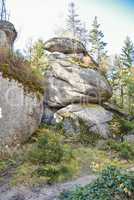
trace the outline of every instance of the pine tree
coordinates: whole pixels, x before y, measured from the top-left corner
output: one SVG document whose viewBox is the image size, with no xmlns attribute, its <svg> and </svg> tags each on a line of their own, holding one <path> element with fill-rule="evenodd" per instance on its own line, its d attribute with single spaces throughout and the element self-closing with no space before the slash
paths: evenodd
<svg viewBox="0 0 134 200">
<path fill-rule="evenodd" d="M 121 58 L 122 61 L 124 66 L 128 68 L 132 67 L 134 60 L 134 45 L 130 38 L 127 36 L 124 42 L 124 45 L 122 49 Z"/>
<path fill-rule="evenodd" d="M 80 21 L 79 16 L 76 12 L 76 8 L 74 2 L 71 2 L 69 5 L 68 14 L 69 12 L 67 22 L 67 27 L 68 31 L 72 34 L 73 38 L 77 38 L 79 34 L 79 30 L 81 22 Z"/>
<path fill-rule="evenodd" d="M 104 36 L 103 32 L 98 28 L 100 28 L 100 24 L 98 24 L 98 20 L 96 15 L 95 17 L 92 25 L 92 30 L 90 32 L 89 37 L 89 41 L 91 45 L 90 54 L 91 52 L 91 54 L 94 58 L 98 64 L 99 66 L 103 57 L 104 58 L 106 56 L 107 52 L 105 49 L 105 48 L 107 44 L 107 42 L 106 44 L 103 40 Z"/>
</svg>

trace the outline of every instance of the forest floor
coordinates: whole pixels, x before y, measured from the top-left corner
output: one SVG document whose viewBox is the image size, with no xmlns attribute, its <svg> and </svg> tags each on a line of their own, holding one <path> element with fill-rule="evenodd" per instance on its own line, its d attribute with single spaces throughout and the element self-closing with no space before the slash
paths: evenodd
<svg viewBox="0 0 134 200">
<path fill-rule="evenodd" d="M 76 179 L 76 180 L 65 182 L 66 183 L 55 184 L 51 186 L 47 185 L 35 187 L 31 187 L 21 186 L 11 187 L 10 185 L 10 181 L 13 175 L 14 175 L 15 169 L 13 166 L 12 168 L 6 169 L 8 170 L 3 173 L 3 179 L 0 183 L 0 200 L 58 200 L 59 194 L 65 191 L 70 190 L 75 187 L 78 186 L 84 186 L 90 183 L 97 178 L 96 177 L 95 175 L 90 175 L 81 177 Z"/>
<path fill-rule="evenodd" d="M 37 175 L 35 172 L 39 166 L 38 164 L 41 159 L 39 153 L 37 163 L 30 161 L 30 157 L 28 155 L 29 150 L 32 150 L 32 154 L 40 150 L 35 148 L 38 143 L 38 138 L 40 134 L 38 135 L 34 135 L 32 139 L 29 143 L 24 144 L 23 148 L 17 152 L 17 155 L 13 156 L 6 160 L 0 159 L 0 200 L 58 200 L 58 196 L 63 192 L 77 186 L 77 185 L 84 186 L 90 183 L 95 180 L 99 173 L 108 166 L 112 165 L 118 168 L 122 168 L 124 170 L 130 170 L 134 171 L 134 145 L 125 142 L 120 143 L 113 141 L 99 141 L 98 145 L 83 144 L 79 143 L 75 138 L 64 138 L 64 142 L 70 145 L 73 156 L 74 161 L 75 161 L 73 165 L 68 165 L 72 168 L 73 166 L 73 172 L 72 177 L 66 179 L 66 171 L 59 170 L 61 174 L 66 180 L 55 181 L 48 185 L 46 181 L 47 176 L 42 174 Z M 41 129 L 41 134 L 45 135 L 45 139 L 47 136 L 47 131 L 48 133 L 50 142 L 53 142 L 55 138 L 54 136 L 53 129 L 52 132 L 47 128 Z M 48 152 L 48 148 L 53 151 L 52 157 L 55 154 L 55 150 L 58 150 L 57 145 L 62 144 L 57 142 L 56 149 L 50 149 L 54 145 L 48 146 L 43 146 L 43 153 L 45 147 Z M 64 153 L 68 156 L 70 151 L 65 151 L 64 146 L 62 145 Z M 55 169 L 56 165 L 54 162 L 49 169 Z M 53 171 L 51 171 L 52 174 L 48 174 L 53 178 Z M 56 135 L 56 141 L 59 140 L 60 141 Z M 86 143 L 88 138 L 86 136 Z M 44 164 L 40 166 L 45 166 Z M 60 138 L 60 134 L 58 137 Z"/>
</svg>

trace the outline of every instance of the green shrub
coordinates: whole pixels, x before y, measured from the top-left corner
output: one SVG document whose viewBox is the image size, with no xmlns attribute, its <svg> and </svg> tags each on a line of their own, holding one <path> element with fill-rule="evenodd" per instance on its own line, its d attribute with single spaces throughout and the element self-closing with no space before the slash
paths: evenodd
<svg viewBox="0 0 134 200">
<path fill-rule="evenodd" d="M 114 138 L 115 138 L 123 140 L 123 136 L 126 135 L 131 132 L 134 128 L 134 123 L 130 121 L 129 121 L 117 116 L 114 116 L 112 121 L 110 123 L 110 127 L 113 139 Z"/>
<path fill-rule="evenodd" d="M 68 166 L 67 163 L 62 162 L 62 163 L 54 165 L 52 164 L 45 165 L 41 167 L 40 167 L 34 172 L 37 177 L 42 177 L 43 175 L 46 179 L 48 184 L 51 184 L 55 182 L 61 182 L 70 178 L 71 178 L 74 172 L 74 168 L 72 171 L 70 163 L 69 164 Z"/>
<path fill-rule="evenodd" d="M 47 133 L 46 129 L 40 129 L 40 132 L 44 132 L 44 134 L 40 135 L 37 142 L 36 143 L 31 146 L 33 146 L 31 150 L 29 151 L 28 156 L 28 161 L 38 166 L 34 173 L 34 175 L 39 176 L 44 176 L 47 178 L 47 182 L 50 183 L 70 178 L 76 172 L 78 168 L 77 165 L 77 161 L 76 161 L 72 151 L 71 147 L 63 142 L 63 136 L 62 136 L 56 132 L 56 133 L 50 131 L 50 129 Z"/>
<path fill-rule="evenodd" d="M 99 140 L 101 138 L 99 134 L 96 134 L 90 131 L 90 134 L 89 131 L 89 127 L 86 125 L 85 124 L 82 120 L 79 119 L 80 127 L 80 134 L 78 135 L 78 139 L 80 143 L 86 146 L 93 145 L 91 146 L 95 146 Z"/>
<path fill-rule="evenodd" d="M 79 140 L 82 145 L 86 146 L 93 145 L 91 146 L 96 146 L 97 143 L 100 138 L 100 136 L 96 134 L 89 132 L 91 133 L 87 132 L 88 133 L 81 132 L 79 135 Z"/>
<path fill-rule="evenodd" d="M 63 200 L 123 200 L 121 199 L 128 200 L 133 200 L 134 194 L 134 175 L 127 173 L 123 173 L 119 170 L 114 167 L 111 166 L 106 169 L 107 170 L 102 171 L 101 175 L 100 176 L 95 182 L 84 187 L 78 187 L 74 190 L 69 192 L 62 193 L 60 199 Z"/>
<path fill-rule="evenodd" d="M 121 128 L 122 132 L 126 133 L 126 134 L 130 132 L 134 129 L 134 123 L 131 121 L 126 120 L 122 119 L 120 119 Z"/>
<path fill-rule="evenodd" d="M 0 160 L 0 173 L 4 171 L 7 167 L 7 165 L 6 161 Z"/>
<path fill-rule="evenodd" d="M 56 163 L 60 162 L 63 156 L 63 147 L 61 143 L 60 142 L 61 139 L 54 134 L 52 135 L 46 134 L 45 136 L 41 136 L 38 140 L 37 144 L 35 144 L 33 148 L 29 154 L 30 154 L 29 159 L 33 162 L 37 162 L 43 164 Z"/>
<path fill-rule="evenodd" d="M 105 150 L 113 150 L 117 152 L 121 158 L 129 160 L 130 158 L 130 160 L 134 159 L 134 149 L 133 145 L 128 143 L 129 142 L 118 142 L 111 140 L 110 139 L 107 143 L 107 146 L 106 144 Z"/>
<path fill-rule="evenodd" d="M 2 173 L 7 170 L 9 169 L 7 168 L 10 168 L 16 165 L 16 162 L 15 161 L 10 159 L 8 160 L 4 159 L 6 160 L 1 160 L 0 158 L 0 173 Z"/>
</svg>

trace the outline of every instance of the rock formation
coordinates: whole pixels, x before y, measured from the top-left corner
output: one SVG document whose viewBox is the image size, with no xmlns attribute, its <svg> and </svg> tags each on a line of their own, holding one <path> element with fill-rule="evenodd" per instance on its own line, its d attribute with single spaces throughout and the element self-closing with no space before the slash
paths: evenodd
<svg viewBox="0 0 134 200">
<path fill-rule="evenodd" d="M 6 59 L 1 59 L 0 62 L 0 152 L 7 150 L 4 148 L 8 147 L 9 149 L 27 140 L 36 130 L 40 124 L 43 112 L 43 97 L 38 98 L 35 92 L 28 91 L 28 92 L 24 89 L 24 85 L 16 79 L 19 77 L 19 74 L 15 75 L 16 71 L 11 68 L 15 69 L 12 61 L 12 67 L 8 62 L 5 65 Z M 3 58 L 3 54 L 4 56 L 6 51 L 8 53 L 12 50 L 14 41 L 17 37 L 17 33 L 14 27 L 10 22 L 4 21 L 0 21 L 0 58 Z M 14 77 L 13 74 L 11 74 L 14 73 Z"/>
<path fill-rule="evenodd" d="M 85 54 L 86 50 L 83 45 L 79 42 L 74 40 L 67 38 L 54 38 L 45 43 L 45 48 L 51 52 L 49 56 L 49 68 L 47 71 L 46 75 L 47 88 L 45 96 L 44 105 L 44 112 L 43 121 L 50 124 L 52 123 L 63 122 L 65 128 L 67 132 L 79 132 L 80 128 L 79 121 L 84 121 L 85 125 L 89 127 L 89 135 L 91 131 L 92 132 L 97 133 L 106 138 L 109 134 L 108 122 L 112 119 L 112 114 L 104 109 L 99 104 L 108 100 L 112 95 L 112 90 L 108 82 L 105 77 L 101 75 L 99 71 L 92 69 L 92 64 L 88 66 L 84 67 L 82 63 L 78 62 L 74 62 L 75 58 L 81 58 L 81 62 Z M 75 128 L 71 126 L 74 124 Z M 72 46 L 76 43 L 77 45 Z"/>
<path fill-rule="evenodd" d="M 40 123 L 43 111 L 43 106 L 42 99 L 38 99 L 34 93 L 28 93 L 24 92 L 24 90 L 23 86 L 13 79 L 11 80 L 4 78 L 1 77 L 0 82 L 0 106 L 1 110 L 0 127 L 0 146 L 2 149 L 6 145 L 10 146 L 14 146 L 21 143 L 22 142 L 26 141 L 35 131 L 38 127 Z"/>
</svg>

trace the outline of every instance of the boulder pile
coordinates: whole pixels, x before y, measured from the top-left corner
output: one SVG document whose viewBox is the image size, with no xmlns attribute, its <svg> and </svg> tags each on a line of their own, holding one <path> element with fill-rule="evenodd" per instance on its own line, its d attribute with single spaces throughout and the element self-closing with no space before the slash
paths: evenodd
<svg viewBox="0 0 134 200">
<path fill-rule="evenodd" d="M 53 124 L 61 122 L 63 123 L 65 131 L 68 133 L 77 133 L 80 131 L 81 121 L 88 127 L 89 133 L 93 133 L 98 134 L 105 138 L 110 134 L 108 124 L 112 119 L 112 114 L 108 111 L 101 107 L 102 102 L 107 101 L 112 95 L 112 91 L 111 87 L 105 77 L 98 71 L 91 67 L 95 64 L 93 60 L 89 55 L 92 63 L 84 67 L 82 61 L 85 55 L 87 58 L 87 52 L 84 46 L 78 41 L 73 39 L 65 38 L 53 38 L 45 43 L 45 49 L 50 52 L 49 57 L 49 67 L 45 75 L 47 88 L 45 95 L 44 102 L 44 109 L 43 122 L 50 124 Z M 79 59 L 79 62 L 75 61 Z"/>
</svg>

